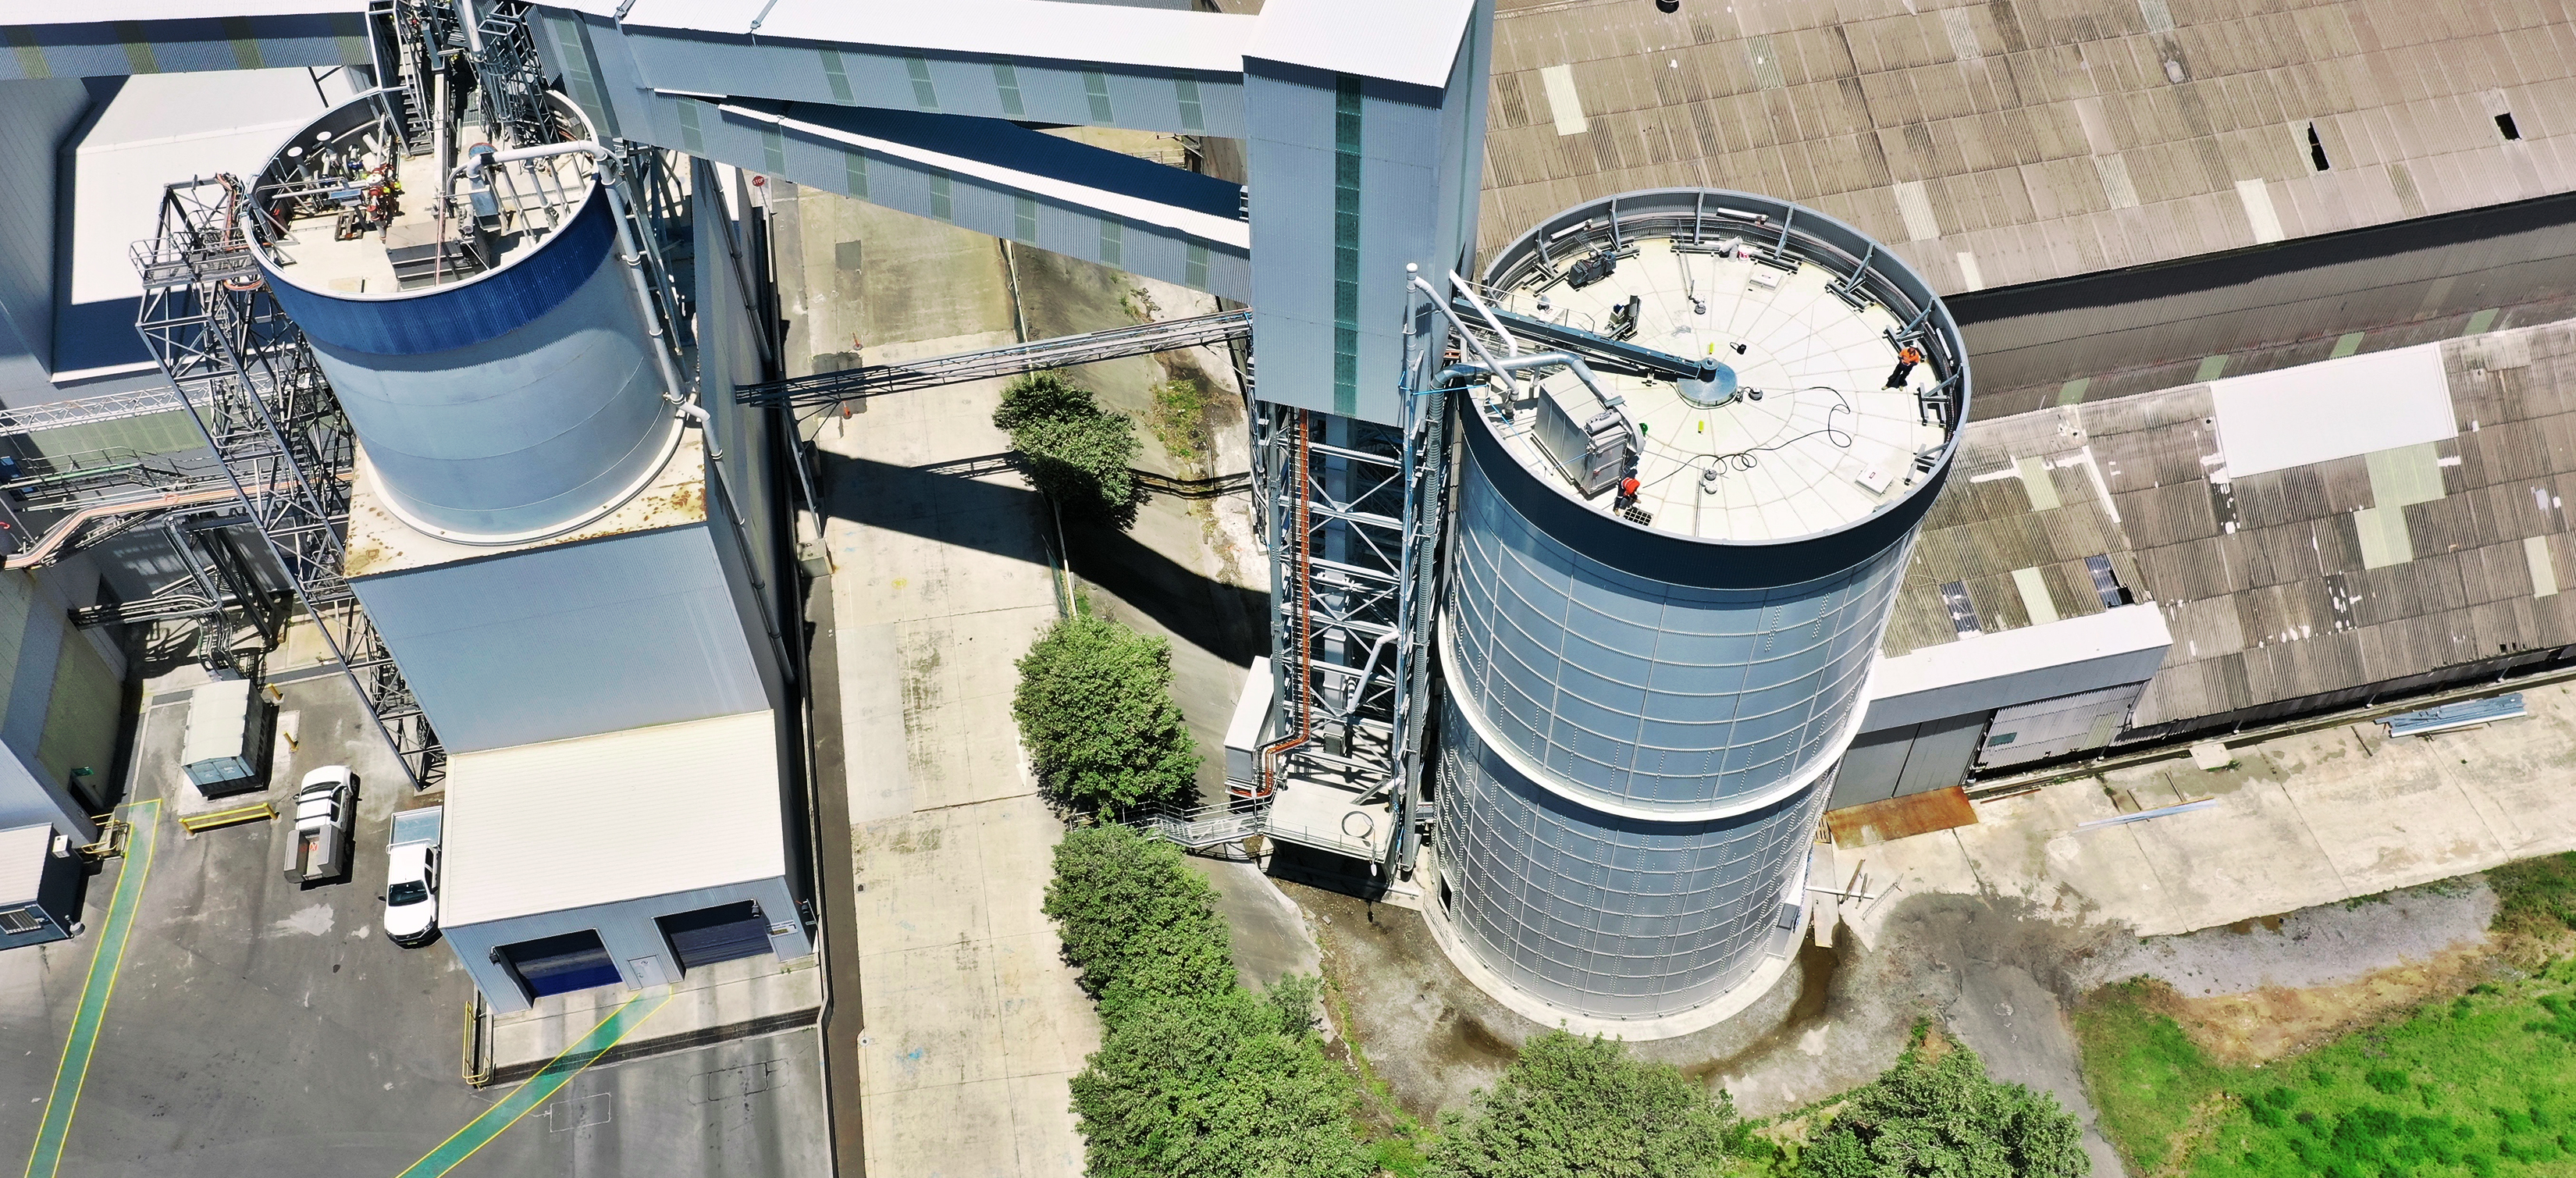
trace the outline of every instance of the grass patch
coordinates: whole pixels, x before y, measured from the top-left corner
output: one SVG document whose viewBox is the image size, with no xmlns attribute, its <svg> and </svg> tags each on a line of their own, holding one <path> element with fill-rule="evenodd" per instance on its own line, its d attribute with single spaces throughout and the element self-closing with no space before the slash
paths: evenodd
<svg viewBox="0 0 2576 1178">
<path fill-rule="evenodd" d="M 1205 477 L 1214 450 L 1214 439 L 1209 423 L 1210 392 L 1205 381 L 1192 377 L 1179 377 L 1153 385 L 1149 425 L 1160 443 L 1186 477 Z"/>
<path fill-rule="evenodd" d="M 2184 1138 L 2193 1110 L 2237 1082 L 2236 1072 L 2211 1062 L 2174 1019 L 2159 1009 L 2167 992 L 2161 983 L 2139 979 L 2097 990 L 2075 1014 L 2075 1029 L 2082 1048 L 2085 1079 L 2103 1129 L 2135 1170 L 2146 1175 L 2164 1169 L 2174 1143 Z"/>
<path fill-rule="evenodd" d="M 2494 927 L 2509 938 L 2555 941 L 2576 927 L 2576 852 L 2524 860 L 2488 871 L 2485 878 L 2497 895 L 2499 904 Z"/>
<path fill-rule="evenodd" d="M 2576 1174 L 2576 959 L 2557 958 L 2576 929 L 2576 855 L 2556 855 L 2487 872 L 2500 901 L 2494 927 L 2506 955 L 2530 970 L 2421 1007 L 2386 1025 L 2350 1033 L 2309 1052 L 2265 1065 L 2231 1066 L 2211 1060 L 2171 1016 L 2172 992 L 2156 982 L 2136 980 L 2103 988 L 2087 998 L 2074 1017 L 2088 1086 L 2106 1134 L 2138 1175 L 2201 1178 L 2482 1178 Z"/>
</svg>

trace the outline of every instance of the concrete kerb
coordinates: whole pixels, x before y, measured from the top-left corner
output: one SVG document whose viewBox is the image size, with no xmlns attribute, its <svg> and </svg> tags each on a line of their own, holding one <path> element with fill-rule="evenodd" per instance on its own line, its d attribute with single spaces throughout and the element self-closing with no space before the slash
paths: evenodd
<svg viewBox="0 0 2576 1178">
<path fill-rule="evenodd" d="M 648 1034 L 622 1040 L 595 1062 L 608 1063 L 817 1025 L 822 1020 L 823 972 L 816 957 L 780 964 L 761 956 L 696 969 L 675 986 Z M 491 1016 L 491 1083 L 510 1083 L 535 1074 L 634 992 L 612 988 L 545 998 L 525 1013 Z"/>
<path fill-rule="evenodd" d="M 1569 1012 L 1515 986 L 1484 965 L 1464 944 L 1439 904 L 1420 905 L 1426 928 L 1451 964 L 1480 991 L 1514 1013 L 1541 1027 L 1562 1028 L 1578 1035 L 1595 1035 L 1632 1042 L 1646 1042 L 1680 1037 L 1713 1027 L 1747 1010 L 1787 975 L 1796 956 L 1767 956 L 1747 979 L 1703 1004 L 1686 1011 L 1650 1019 L 1601 1018 Z M 1796 945 L 1806 936 L 1814 905 L 1808 905 L 1801 915 Z M 1416 874 L 1435 869 L 1432 851 L 1425 847 Z"/>
</svg>

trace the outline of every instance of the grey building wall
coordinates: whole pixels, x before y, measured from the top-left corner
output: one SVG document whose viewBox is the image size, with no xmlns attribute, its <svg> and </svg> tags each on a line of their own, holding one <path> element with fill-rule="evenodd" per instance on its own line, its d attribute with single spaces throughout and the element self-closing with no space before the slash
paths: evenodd
<svg viewBox="0 0 2576 1178">
<path fill-rule="evenodd" d="M 23 405 L 29 397 L 50 394 L 51 349 L 56 252 L 58 167 L 64 136 L 80 123 L 90 106 L 88 90 L 77 77 L 0 81 L 0 207 L 10 210 L 0 221 L 0 402 Z"/>
<path fill-rule="evenodd" d="M 773 411 L 742 406 L 733 391 L 764 379 L 761 347 L 753 317 L 759 299 L 745 281 L 757 281 L 761 248 L 729 214 L 715 169 L 702 161 L 694 165 L 693 190 L 698 289 L 693 303 L 701 401 L 709 413 L 709 432 L 724 454 L 708 466 L 717 483 L 710 491 L 710 526 L 717 532 L 716 554 L 732 587 L 736 614 L 772 708 L 788 708 L 787 633 L 801 615 L 785 607 L 778 589 L 794 579 L 781 568 L 780 537 L 792 512 L 782 500 L 785 488 L 772 443 Z M 737 192 L 744 208 L 750 208 L 748 192 Z"/>
<path fill-rule="evenodd" d="M 1987 726 L 1976 758 L 1979 768 L 2001 768 L 2102 747 L 2118 734 L 2146 685 L 2145 681 L 1999 709 Z"/>
<path fill-rule="evenodd" d="M 646 985 L 647 962 L 657 963 L 665 981 L 678 981 L 683 975 L 655 919 L 746 900 L 757 902 L 774 929 L 785 927 L 791 931 L 771 936 L 771 950 L 783 961 L 803 957 L 813 952 L 785 878 L 771 877 L 741 883 L 467 925 L 443 925 L 439 932 L 494 1010 L 505 1013 L 527 1010 L 531 1004 L 509 971 L 494 959 L 499 947 L 582 930 L 595 931 L 617 966 L 622 981 L 630 989 Z"/>
<path fill-rule="evenodd" d="M 1967 776 L 1981 744 L 1991 714 L 1979 712 L 1864 733 L 1856 738 L 1837 769 L 1828 808 L 1835 809 L 1957 785 Z"/>
<path fill-rule="evenodd" d="M 10 863 L 0 868 L 14 879 L 32 877 L 33 888 L 0 891 L 0 910 L 16 909 L 40 916 L 44 924 L 30 932 L 15 934 L 0 929 L 0 951 L 62 940 L 73 936 L 82 923 L 81 902 L 85 877 L 83 861 L 75 855 L 55 856 L 50 851 L 50 838 L 36 851 L 37 863 Z M 7 839 L 12 854 L 22 851 L 20 838 Z M 18 828 L 0 822 L 0 830 L 16 836 Z M 29 894 L 13 894 L 24 889 Z"/>
<path fill-rule="evenodd" d="M 1446 272 L 1469 267 L 1482 155 L 1486 68 L 1491 52 L 1491 0 L 1479 0 L 1443 90 L 1247 58 L 1244 78 L 1253 249 L 1261 259 L 1252 296 L 1262 399 L 1387 424 L 1401 421 L 1395 378 L 1402 366 L 1402 332 L 1409 299 L 1404 268 L 1409 262 L 1444 291 Z"/>
<path fill-rule="evenodd" d="M 711 530 L 702 524 L 532 549 L 501 557 L 352 579 L 358 595 L 450 751 L 465 752 L 771 708 L 760 656 L 749 640 Z"/>
<path fill-rule="evenodd" d="M 69 623 L 68 610 L 94 600 L 98 574 L 85 558 L 37 572 L 0 571 L 0 829 L 42 823 L 85 842 L 96 837 L 93 808 L 110 792 L 123 714 L 122 685 L 126 667 L 123 655 L 103 632 L 75 630 Z"/>
</svg>

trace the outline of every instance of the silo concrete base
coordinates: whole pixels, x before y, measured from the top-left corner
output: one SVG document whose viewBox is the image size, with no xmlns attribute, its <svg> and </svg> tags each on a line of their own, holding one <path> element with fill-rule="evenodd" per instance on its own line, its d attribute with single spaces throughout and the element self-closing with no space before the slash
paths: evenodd
<svg viewBox="0 0 2576 1178">
<path fill-rule="evenodd" d="M 1784 978 L 1797 958 L 1793 948 L 1807 936 L 1815 905 L 1803 905 L 1790 954 L 1765 957 L 1745 980 L 1688 1010 L 1650 1018 L 1609 1018 L 1581 1013 L 1555 1004 L 1511 984 L 1477 957 L 1448 919 L 1446 910 L 1435 895 L 1424 897 L 1419 907 L 1432 937 L 1455 968 L 1479 990 L 1509 1010 L 1546 1028 L 1562 1027 L 1577 1035 L 1599 1035 L 1635 1042 L 1671 1039 L 1705 1030 L 1746 1011 Z M 1437 879 L 1436 849 L 1425 845 L 1416 863 L 1415 879 Z"/>
</svg>

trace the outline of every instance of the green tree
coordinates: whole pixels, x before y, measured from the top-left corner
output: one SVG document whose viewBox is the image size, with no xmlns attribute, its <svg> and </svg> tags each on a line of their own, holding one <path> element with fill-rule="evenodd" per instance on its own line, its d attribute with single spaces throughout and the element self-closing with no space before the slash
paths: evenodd
<svg viewBox="0 0 2576 1178">
<path fill-rule="evenodd" d="M 1963 1046 L 1952 1045 L 1936 1059 L 1928 1038 L 1919 1038 L 1880 1079 L 1854 1093 L 1800 1158 L 1800 1175 L 1812 1178 L 2079 1178 L 2091 1172 L 2077 1122 L 2050 1095 L 1988 1077 L 1977 1055 Z"/>
<path fill-rule="evenodd" d="M 1131 466 L 1141 446 L 1128 418 L 1101 408 L 1090 390 L 1072 384 L 1061 372 L 1043 371 L 1016 378 L 1007 388 L 993 418 L 995 426 L 1009 432 L 1013 447 L 1027 460 L 1026 476 L 1030 484 L 1076 518 L 1103 520 L 1121 528 L 1131 525 L 1147 493 L 1135 480 Z"/>
<path fill-rule="evenodd" d="M 1236 986 L 1226 928 L 1216 909 L 1217 893 L 1173 845 L 1117 825 L 1100 825 L 1070 830 L 1054 851 L 1054 871 L 1041 910 L 1057 923 L 1067 960 L 1081 971 L 1080 982 L 1096 998 L 1116 990 L 1120 1000 L 1103 1017 L 1123 1012 L 1145 1000 L 1182 998 L 1220 993 Z"/>
<path fill-rule="evenodd" d="M 1364 1178 L 1373 1172 L 1370 1152 L 1352 1131 L 1356 1087 L 1347 1069 L 1324 1055 L 1320 1040 L 1305 1029 L 1283 1026 L 1280 1003 L 1233 986 L 1222 993 L 1143 1005 L 1110 1024 L 1100 1050 L 1071 1082 L 1074 1108 L 1087 1141 L 1087 1174 L 1095 1178 Z"/>
<path fill-rule="evenodd" d="M 1473 1095 L 1470 1110 L 1445 1112 L 1427 1173 L 1442 1178 L 1698 1178 L 1722 1174 L 1736 1120 L 1730 1100 L 1722 1091 L 1714 1096 L 1670 1065 L 1644 1062 L 1630 1056 L 1625 1043 L 1600 1037 L 1579 1037 L 1559 1029 L 1531 1039 L 1500 1082 Z"/>
<path fill-rule="evenodd" d="M 1058 620 L 1017 664 L 1021 675 L 1012 710 L 1023 741 L 1046 788 L 1067 803 L 1086 810 L 1123 811 L 1146 803 L 1183 801 L 1193 796 L 1200 757 L 1172 695 L 1169 642 L 1145 636 L 1104 617 L 1078 615 Z"/>
</svg>

